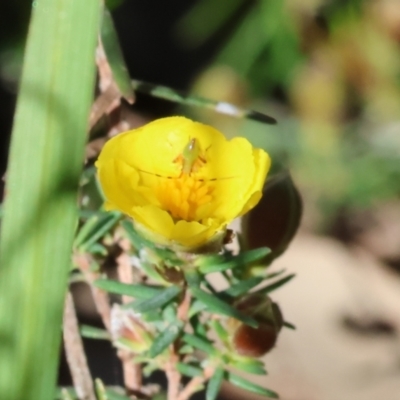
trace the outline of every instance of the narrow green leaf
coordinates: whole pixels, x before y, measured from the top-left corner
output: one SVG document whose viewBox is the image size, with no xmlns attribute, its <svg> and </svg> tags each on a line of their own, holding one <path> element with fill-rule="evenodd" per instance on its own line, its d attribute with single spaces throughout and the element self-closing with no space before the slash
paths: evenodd
<svg viewBox="0 0 400 400">
<path fill-rule="evenodd" d="M 60 394 L 61 400 L 74 400 L 77 398 L 71 394 L 66 388 L 62 388 Z"/>
<path fill-rule="evenodd" d="M 274 272 L 268 273 L 270 274 L 265 275 L 264 279 L 266 280 L 275 278 L 281 275 L 286 272 L 286 269 L 281 269 L 281 270 Z M 265 267 L 264 268 L 265 270 Z"/>
<path fill-rule="evenodd" d="M 219 338 L 223 343 L 227 342 L 229 335 L 228 333 L 218 320 L 212 320 L 210 324 L 210 325 L 213 329 Z"/>
<path fill-rule="evenodd" d="M 110 212 L 103 215 L 99 218 L 97 222 L 93 227 L 87 234 L 83 239 L 81 243 L 77 246 L 82 252 L 89 248 L 98 240 L 108 233 L 115 225 L 121 217 L 121 214 L 117 212 Z M 92 218 L 97 218 L 96 216 Z"/>
<path fill-rule="evenodd" d="M 263 375 L 267 375 L 264 364 L 262 361 L 254 359 L 250 359 L 246 360 L 233 360 L 228 364 L 231 366 L 242 371 L 247 372 L 252 374 Z"/>
<path fill-rule="evenodd" d="M 131 306 L 134 310 L 141 313 L 145 313 L 152 310 L 160 308 L 166 304 L 174 298 L 181 292 L 181 288 L 177 286 L 172 286 L 163 290 L 150 299 L 143 300 L 139 300 L 132 303 Z"/>
<path fill-rule="evenodd" d="M 80 332 L 83 337 L 92 339 L 105 340 L 110 340 L 110 334 L 106 330 L 91 326 L 82 324 L 80 327 Z"/>
<path fill-rule="evenodd" d="M 98 400 L 110 400 L 106 392 L 106 390 L 102 381 L 98 378 L 95 379 L 95 384 L 96 392 Z"/>
<path fill-rule="evenodd" d="M 133 226 L 132 221 L 126 220 L 122 220 L 121 224 L 134 248 L 139 249 L 143 247 L 153 246 L 152 245 L 152 244 L 137 233 Z"/>
<path fill-rule="evenodd" d="M 285 321 L 283 322 L 283 326 L 287 328 L 292 330 L 296 330 L 296 326 L 293 324 L 289 322 Z"/>
<path fill-rule="evenodd" d="M 129 73 L 125 63 L 123 55 L 113 21 L 110 13 L 104 6 L 101 28 L 101 38 L 108 62 L 112 71 L 113 77 L 122 95 L 128 102 L 132 104 L 134 100 L 134 93 L 131 84 Z"/>
<path fill-rule="evenodd" d="M 183 375 L 189 377 L 195 377 L 200 376 L 203 374 L 203 370 L 199 367 L 184 363 L 178 362 L 176 365 L 176 369 Z"/>
<path fill-rule="evenodd" d="M 87 247 L 87 252 L 93 255 L 98 255 L 105 256 L 109 253 L 108 252 L 107 248 L 99 243 L 93 243 L 88 249 Z"/>
<path fill-rule="evenodd" d="M 224 370 L 222 367 L 218 367 L 214 372 L 214 373 L 209 381 L 207 385 L 206 394 L 206 400 L 215 400 L 217 397 L 224 378 Z"/>
<path fill-rule="evenodd" d="M 189 286 L 199 286 L 201 282 L 201 277 L 198 271 L 194 269 L 190 270 L 185 271 L 185 278 Z"/>
<path fill-rule="evenodd" d="M 268 124 L 276 124 L 277 122 L 274 118 L 260 112 L 241 108 L 233 104 L 228 103 L 205 98 L 198 96 L 189 95 L 171 88 L 137 80 L 132 80 L 132 85 L 135 90 L 157 98 L 161 98 L 170 101 L 190 106 L 195 106 L 210 109 L 216 112 L 238 118 L 244 118 Z"/>
<path fill-rule="evenodd" d="M 207 307 L 204 303 L 198 300 L 195 300 L 192 304 L 189 310 L 189 311 L 188 315 L 190 319 L 198 313 L 206 309 Z"/>
<path fill-rule="evenodd" d="M 155 338 L 153 343 L 149 351 L 149 357 L 154 358 L 163 352 L 170 345 L 177 339 L 181 332 L 183 327 L 183 322 L 179 321 L 171 324 L 162 332 Z"/>
<path fill-rule="evenodd" d="M 247 293 L 253 288 L 259 284 L 263 281 L 263 277 L 253 277 L 246 280 L 244 280 L 238 283 L 233 285 L 229 288 L 223 291 L 223 293 L 232 297 L 235 297 L 240 296 Z"/>
<path fill-rule="evenodd" d="M 57 389 L 56 387 L 56 392 L 54 398 L 57 400 L 79 400 L 77 396 L 75 388 L 71 387 L 58 387 Z"/>
<path fill-rule="evenodd" d="M 179 350 L 179 354 L 192 354 L 194 351 L 193 347 L 189 345 L 185 344 L 187 345 L 181 346 Z"/>
<path fill-rule="evenodd" d="M 139 284 L 128 284 L 120 282 L 114 280 L 104 279 L 99 279 L 94 282 L 94 286 L 99 288 L 108 292 L 114 293 L 131 297 L 138 299 L 151 299 L 155 296 L 163 292 L 163 288 L 158 288 L 150 286 Z"/>
<path fill-rule="evenodd" d="M 279 280 L 256 291 L 256 293 L 268 294 L 269 293 L 279 288 L 287 283 L 295 277 L 295 274 L 291 274 Z"/>
<path fill-rule="evenodd" d="M 53 400 L 60 346 L 60 328 L 74 234 L 77 224 L 77 190 L 84 157 L 84 148 L 87 137 L 86 132 L 90 106 L 93 99 L 95 71 L 94 56 L 98 33 L 101 4 L 98 0 L 73 1 L 69 0 L 42 0 L 29 3 L 32 9 L 12 136 L 6 186 L 7 190 L 1 229 L 0 256 L 0 398 L 10 400 Z"/>
<path fill-rule="evenodd" d="M 184 342 L 198 349 L 203 351 L 209 355 L 214 355 L 216 352 L 216 350 L 210 341 L 204 338 L 191 334 L 185 333 L 182 338 L 183 342 Z"/>
<path fill-rule="evenodd" d="M 240 312 L 227 303 L 221 300 L 216 297 L 205 292 L 200 289 L 192 287 L 190 290 L 195 297 L 206 305 L 209 311 L 218 314 L 223 315 L 234 318 L 243 322 L 248 325 L 256 328 L 258 325 L 256 321 L 252 318 L 245 315 Z"/>
<path fill-rule="evenodd" d="M 243 252 L 235 256 L 227 257 L 225 262 L 221 263 L 213 264 L 206 263 L 199 266 L 198 268 L 201 273 L 206 274 L 214 272 L 220 272 L 250 264 L 263 258 L 271 252 L 269 248 L 263 247 Z"/>
<path fill-rule="evenodd" d="M 258 385 L 251 382 L 234 374 L 229 372 L 227 375 L 227 380 L 234 385 L 246 390 L 250 391 L 254 393 L 266 396 L 270 398 L 277 399 L 280 397 L 277 393 Z"/>
<path fill-rule="evenodd" d="M 73 248 L 78 248 L 85 240 L 90 234 L 90 232 L 94 231 L 96 226 L 101 218 L 105 218 L 106 214 L 102 212 L 100 213 L 96 213 L 90 216 L 81 227 L 75 237 L 73 246 L 75 247 Z M 81 215 L 82 211 L 80 211 L 80 216 L 84 217 Z"/>
</svg>

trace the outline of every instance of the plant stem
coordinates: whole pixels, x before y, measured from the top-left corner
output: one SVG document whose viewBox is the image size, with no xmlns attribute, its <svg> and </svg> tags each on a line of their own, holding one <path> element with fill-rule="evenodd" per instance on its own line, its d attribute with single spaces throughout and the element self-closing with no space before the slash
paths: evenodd
<svg viewBox="0 0 400 400">
<path fill-rule="evenodd" d="M 91 291 L 97 310 L 101 317 L 104 325 L 108 332 L 111 332 L 111 324 L 110 320 L 111 316 L 111 309 L 109 303 L 109 299 L 107 293 L 96 287 L 93 284 L 94 281 L 99 278 L 99 274 L 91 270 L 90 260 L 87 255 L 82 254 L 74 255 L 74 262 L 79 268 L 85 277 L 86 281 L 90 286 Z"/>
<path fill-rule="evenodd" d="M 83 343 L 81 338 L 76 314 L 72 296 L 69 291 L 66 296 L 63 321 L 63 332 L 65 352 L 74 385 L 79 399 L 96 400 L 92 379 L 84 350 Z"/>
<path fill-rule="evenodd" d="M 125 387 L 129 390 L 136 391 L 141 391 L 142 387 L 142 374 L 141 365 L 134 362 L 134 356 L 128 357 L 126 353 L 124 354 L 119 352 L 118 355 L 121 360 L 123 369 Z M 132 284 L 133 282 L 132 266 L 128 254 L 122 253 L 117 259 L 118 269 L 117 269 L 119 280 L 123 283 Z M 127 296 L 122 296 L 122 302 L 126 304 L 131 301 L 131 298 Z"/>
<path fill-rule="evenodd" d="M 181 392 L 175 399 L 176 400 L 189 400 L 192 395 L 193 394 L 198 391 L 200 386 L 209 380 L 212 375 L 214 371 L 214 367 L 207 367 L 204 371 L 203 375 L 192 378 L 186 386 Z"/>
<path fill-rule="evenodd" d="M 179 337 L 171 347 L 170 358 L 167 363 L 166 368 L 166 373 L 168 381 L 168 400 L 176 400 L 179 394 L 181 378 L 181 374 L 176 370 L 176 364 L 180 361 L 180 357 L 177 353 L 176 349 L 178 348 L 179 342 Z M 188 318 L 188 313 L 190 306 L 191 300 L 191 296 L 189 291 L 186 286 L 183 297 L 181 302 L 178 307 L 177 314 L 177 318 L 182 322 L 186 323 Z"/>
<path fill-rule="evenodd" d="M 166 366 L 166 374 L 168 381 L 167 400 L 176 400 L 178 397 L 180 386 L 181 378 L 181 374 L 176 370 L 176 365 L 179 361 L 179 357 L 175 351 L 175 347 L 173 344 L 172 346 L 170 358 Z"/>
</svg>

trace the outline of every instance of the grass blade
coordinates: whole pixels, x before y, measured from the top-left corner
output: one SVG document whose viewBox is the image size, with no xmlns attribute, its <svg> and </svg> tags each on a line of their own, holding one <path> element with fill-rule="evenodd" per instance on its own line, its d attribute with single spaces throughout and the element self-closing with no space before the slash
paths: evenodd
<svg viewBox="0 0 400 400">
<path fill-rule="evenodd" d="M 98 31 L 101 3 L 97 0 L 74 1 L 68 0 L 40 0 L 33 9 L 12 136 L 10 159 L 7 175 L 7 195 L 5 200 L 1 234 L 0 253 L 0 398 L 10 400 L 53 400 L 59 352 L 62 311 L 70 265 L 70 257 L 77 217 L 76 203 L 78 182 L 81 172 L 89 111 L 93 96 L 95 69 L 94 56 Z"/>
</svg>

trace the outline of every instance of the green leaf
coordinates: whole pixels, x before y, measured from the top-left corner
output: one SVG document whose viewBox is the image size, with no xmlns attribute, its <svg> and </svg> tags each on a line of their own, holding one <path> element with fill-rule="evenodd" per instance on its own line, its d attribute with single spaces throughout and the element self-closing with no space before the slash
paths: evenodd
<svg viewBox="0 0 400 400">
<path fill-rule="evenodd" d="M 90 246 L 87 250 L 87 252 L 93 255 L 96 255 L 107 256 L 108 252 L 107 248 L 99 243 L 94 243 L 94 244 Z"/>
<path fill-rule="evenodd" d="M 77 224 L 77 190 L 83 163 L 88 117 L 94 91 L 95 75 L 94 55 L 98 34 L 101 2 L 97 0 L 74 1 L 68 0 L 42 0 L 24 4 L 32 6 L 22 74 L 14 119 L 7 176 L 7 194 L 5 198 L 0 239 L 0 398 L 10 400 L 52 400 L 54 395 L 60 344 L 60 329 L 74 234 Z"/>
<path fill-rule="evenodd" d="M 128 220 L 124 220 L 120 223 L 126 233 L 128 238 L 132 244 L 134 248 L 139 249 L 143 247 L 154 247 L 154 245 L 149 241 L 144 238 L 137 232 L 136 231 L 133 226 L 132 221 Z"/>
<path fill-rule="evenodd" d="M 176 305 L 172 303 L 165 307 L 162 311 L 162 317 L 163 321 L 170 323 L 176 322 Z"/>
<path fill-rule="evenodd" d="M 213 260 L 200 259 L 196 265 L 198 265 L 198 269 L 201 273 L 206 274 L 214 272 L 220 272 L 239 267 L 248 265 L 265 257 L 270 253 L 270 249 L 266 247 L 260 248 L 243 252 L 235 256 L 226 256 L 224 262 L 220 263 L 214 263 Z"/>
<path fill-rule="evenodd" d="M 96 215 L 90 218 L 81 229 L 76 238 L 74 242 L 74 247 L 79 249 L 80 251 L 84 251 L 92 246 L 96 242 L 111 230 L 121 217 L 121 214 L 118 212 L 111 212 L 107 213 L 103 213 L 100 217 Z"/>
<path fill-rule="evenodd" d="M 199 367 L 184 363 L 178 362 L 176 365 L 176 369 L 183 375 L 189 377 L 195 377 L 200 376 L 203 374 L 203 370 Z"/>
<path fill-rule="evenodd" d="M 55 396 L 53 396 L 54 399 L 59 400 L 79 400 L 77 396 L 76 391 L 74 387 L 57 387 L 56 390 Z"/>
<path fill-rule="evenodd" d="M 87 220 L 81 227 L 78 232 L 74 240 L 73 248 L 78 248 L 85 240 L 89 235 L 90 237 L 90 232 L 95 232 L 96 230 L 96 226 L 101 218 L 103 218 L 107 217 L 107 214 L 102 212 L 97 212 L 95 213 L 90 215 Z M 80 209 L 80 217 L 84 217 L 84 211 Z"/>
<path fill-rule="evenodd" d="M 95 379 L 95 384 L 96 392 L 98 400 L 110 400 L 106 392 L 103 382 L 98 378 Z"/>
<path fill-rule="evenodd" d="M 104 6 L 101 28 L 101 38 L 105 53 L 106 53 L 107 59 L 112 71 L 113 77 L 122 95 L 128 102 L 132 104 L 134 100 L 134 93 L 131 84 L 129 73 L 125 63 L 123 55 L 113 21 L 110 13 Z"/>
<path fill-rule="evenodd" d="M 270 274 L 265 275 L 264 279 L 267 280 L 275 278 L 281 275 L 286 272 L 286 269 L 281 269 L 281 270 L 274 272 L 268 273 Z M 265 267 L 264 268 L 265 270 Z"/>
<path fill-rule="evenodd" d="M 203 302 L 202 302 L 198 300 L 195 300 L 192 304 L 189 310 L 189 311 L 188 315 L 190 319 L 198 313 L 208 308 L 207 307 Z"/>
<path fill-rule="evenodd" d="M 105 340 L 110 340 L 110 334 L 106 330 L 91 326 L 82 324 L 80 327 L 80 332 L 83 337 L 92 339 Z"/>
<path fill-rule="evenodd" d="M 210 325 L 213 329 L 219 338 L 223 343 L 226 343 L 229 337 L 229 335 L 228 333 L 218 320 L 212 320 L 210 323 Z"/>
<path fill-rule="evenodd" d="M 209 311 L 218 314 L 223 315 L 234 318 L 246 324 L 255 328 L 258 326 L 257 322 L 252 318 L 245 315 L 240 312 L 227 303 L 226 303 L 215 296 L 209 294 L 205 292 L 200 289 L 192 287 L 190 290 L 195 297 L 206 305 Z"/>
<path fill-rule="evenodd" d="M 289 322 L 285 321 L 283 322 L 283 326 L 287 328 L 292 330 L 296 330 L 296 326 L 293 324 Z"/>
<path fill-rule="evenodd" d="M 187 345 L 181 346 L 179 350 L 179 354 L 192 354 L 194 351 L 193 347 L 189 345 L 185 344 Z"/>
<path fill-rule="evenodd" d="M 222 367 L 218 367 L 214 372 L 214 373 L 208 383 L 206 391 L 206 400 L 215 400 L 217 397 L 224 378 L 224 370 Z"/>
<path fill-rule="evenodd" d="M 194 269 L 190 270 L 185 271 L 185 278 L 189 286 L 194 286 L 196 287 L 200 285 L 201 281 L 201 277 L 198 271 Z"/>
<path fill-rule="evenodd" d="M 70 393 L 66 388 L 62 388 L 60 394 L 60 396 L 61 400 L 73 400 L 77 399 L 77 397 Z"/>
<path fill-rule="evenodd" d="M 279 288 L 287 283 L 295 277 L 295 274 L 291 274 L 267 286 L 256 291 L 256 293 L 268 294 L 269 293 Z"/>
<path fill-rule="evenodd" d="M 134 310 L 141 313 L 145 313 L 152 310 L 157 309 L 165 305 L 174 298 L 180 293 L 182 289 L 177 286 L 172 286 L 163 290 L 150 299 L 143 300 L 139 300 L 134 302 L 130 305 Z"/>
<path fill-rule="evenodd" d="M 278 394 L 270 390 L 258 385 L 251 382 L 234 374 L 230 372 L 227 375 L 227 380 L 234 385 L 246 390 L 250 391 L 254 393 L 266 396 L 270 398 L 278 399 L 279 398 Z"/>
<path fill-rule="evenodd" d="M 163 288 L 158 288 L 146 285 L 138 284 L 128 284 L 120 282 L 114 280 L 104 279 L 99 279 L 94 282 L 94 286 L 95 286 L 105 291 L 139 299 L 151 299 L 155 296 L 163 292 Z"/>
<path fill-rule="evenodd" d="M 231 366 L 242 371 L 247 372 L 252 374 L 263 375 L 267 375 L 264 364 L 262 361 L 254 359 L 249 358 L 245 360 L 241 359 L 234 359 L 228 364 Z"/>
<path fill-rule="evenodd" d="M 203 351 L 209 355 L 215 355 L 217 351 L 209 340 L 203 337 L 201 337 L 191 334 L 187 333 L 182 336 L 182 341 L 198 349 Z"/>
<path fill-rule="evenodd" d="M 244 280 L 238 283 L 233 285 L 229 288 L 223 291 L 223 293 L 232 297 L 237 297 L 247 293 L 253 288 L 259 284 L 263 281 L 263 277 L 253 277 L 246 280 Z"/>
<path fill-rule="evenodd" d="M 172 323 L 155 338 L 153 343 L 149 351 L 149 357 L 154 358 L 164 351 L 170 345 L 177 339 L 181 332 L 183 328 L 183 322 L 177 321 L 178 322 Z"/>
</svg>

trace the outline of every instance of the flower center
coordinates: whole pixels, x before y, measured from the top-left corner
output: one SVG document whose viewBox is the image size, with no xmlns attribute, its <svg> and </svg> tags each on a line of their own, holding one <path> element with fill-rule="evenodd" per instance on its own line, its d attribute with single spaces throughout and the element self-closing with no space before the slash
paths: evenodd
<svg viewBox="0 0 400 400">
<path fill-rule="evenodd" d="M 211 201 L 212 199 L 212 192 L 214 188 L 210 181 L 196 178 L 188 174 L 182 173 L 180 177 L 162 180 L 157 189 L 157 196 L 162 208 L 170 213 L 175 220 L 184 220 L 189 222 L 197 220 L 196 214 L 199 207 Z"/>
</svg>

